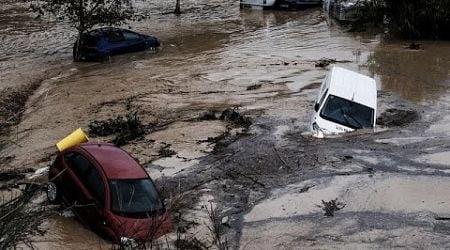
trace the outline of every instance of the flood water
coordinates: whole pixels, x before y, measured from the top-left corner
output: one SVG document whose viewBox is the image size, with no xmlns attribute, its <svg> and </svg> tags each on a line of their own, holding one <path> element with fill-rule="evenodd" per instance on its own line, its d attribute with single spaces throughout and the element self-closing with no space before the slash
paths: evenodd
<svg viewBox="0 0 450 250">
<path fill-rule="evenodd" d="M 432 106 L 446 111 L 442 114 L 449 116 L 450 54 L 450 42 L 418 41 L 424 49 L 416 50 L 407 49 L 409 41 L 388 40 L 378 33 L 349 33 L 345 27 L 328 18 L 319 8 L 297 11 L 240 10 L 238 0 L 217 1 L 182 0 L 183 13 L 180 17 L 165 13 L 172 11 L 175 1 L 157 0 L 136 3 L 138 18 L 123 27 L 157 36 L 164 46 L 157 52 L 148 51 L 113 57 L 108 63 L 73 63 L 71 57 L 72 45 L 76 34 L 69 24 L 59 21 L 36 19 L 20 1 L 3 0 L 0 9 L 0 89 L 20 86 L 35 81 L 42 81 L 42 86 L 33 97 L 34 102 L 25 113 L 18 129 L 17 141 L 1 153 L 13 157 L 12 167 L 47 164 L 46 156 L 52 154 L 54 143 L 75 128 L 84 127 L 93 119 L 110 118 L 124 110 L 123 103 L 126 98 L 134 96 L 143 113 L 145 121 L 165 120 L 186 122 L 205 110 L 239 106 L 257 117 L 271 117 L 275 120 L 290 122 L 303 130 L 307 127 L 311 106 L 318 87 L 328 69 L 316 68 L 315 61 L 325 57 L 347 62 L 338 65 L 375 77 L 380 91 L 394 95 L 413 105 Z M 89 249 L 93 246 L 104 247 L 105 242 L 86 230 L 73 218 L 50 218 L 49 231 L 43 240 L 44 248 Z M 192 142 L 192 136 L 180 133 L 179 123 L 173 126 L 177 131 L 147 137 L 159 143 L 178 135 L 170 142 L 183 145 L 174 148 L 184 152 L 183 161 L 190 167 L 189 159 L 198 163 L 197 158 L 207 155 L 210 151 L 207 147 Z M 151 152 L 157 146 L 129 145 L 128 150 L 144 164 L 154 160 Z M 194 136 L 197 141 L 216 135 L 226 125 L 215 123 L 194 124 L 206 134 Z M 245 88 L 260 83 L 262 89 L 248 92 Z M 185 134 L 194 134 L 195 128 L 190 128 Z M 435 126 L 445 126 L 437 121 Z"/>
</svg>

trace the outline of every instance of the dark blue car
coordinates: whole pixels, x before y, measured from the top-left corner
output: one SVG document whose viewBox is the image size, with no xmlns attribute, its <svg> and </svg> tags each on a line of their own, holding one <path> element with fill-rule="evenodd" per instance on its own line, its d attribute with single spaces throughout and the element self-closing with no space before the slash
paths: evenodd
<svg viewBox="0 0 450 250">
<path fill-rule="evenodd" d="M 92 30 L 81 35 L 81 39 L 74 44 L 73 53 L 74 60 L 77 61 L 89 60 L 100 61 L 110 56 L 120 54 L 145 50 L 151 48 L 156 48 L 160 46 L 158 39 L 152 36 L 144 35 L 124 29 L 114 28 L 101 28 Z"/>
</svg>

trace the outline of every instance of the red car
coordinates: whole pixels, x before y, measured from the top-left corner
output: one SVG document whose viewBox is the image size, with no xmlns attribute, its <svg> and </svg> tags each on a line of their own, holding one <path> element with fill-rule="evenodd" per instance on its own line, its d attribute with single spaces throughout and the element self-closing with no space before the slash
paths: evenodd
<svg viewBox="0 0 450 250">
<path fill-rule="evenodd" d="M 153 182 L 146 171 L 126 152 L 110 144 L 100 143 L 84 143 L 59 153 L 54 163 L 50 168 L 47 194 L 49 201 L 53 203 L 62 202 L 67 206 L 72 207 L 75 214 L 82 222 L 101 235 L 114 241 L 119 242 L 124 239 L 132 239 L 138 241 L 143 241 L 155 239 L 171 231 L 173 226 L 158 192 Z"/>
</svg>

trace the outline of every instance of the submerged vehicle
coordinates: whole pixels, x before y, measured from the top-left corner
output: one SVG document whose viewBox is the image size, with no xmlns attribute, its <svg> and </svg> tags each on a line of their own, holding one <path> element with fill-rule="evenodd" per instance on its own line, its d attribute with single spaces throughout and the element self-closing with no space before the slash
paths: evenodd
<svg viewBox="0 0 450 250">
<path fill-rule="evenodd" d="M 314 115 L 311 124 L 311 128 L 315 136 L 320 137 L 327 135 L 353 131 L 357 129 L 370 128 L 374 128 L 376 123 L 377 99 L 377 89 L 375 80 L 367 76 L 342 68 L 334 66 L 330 71 L 324 80 L 320 89 L 319 94 L 314 106 Z"/>
<path fill-rule="evenodd" d="M 328 13 L 332 17 L 340 21 L 353 21 L 357 20 L 364 7 L 364 3 L 367 1 L 355 0 L 342 1 L 332 0 L 323 0 L 323 7 L 324 11 Z"/>
<path fill-rule="evenodd" d="M 70 208 L 81 222 L 102 236 L 118 243 L 124 239 L 131 239 L 135 241 L 145 241 L 155 239 L 171 231 L 173 227 L 168 213 L 152 180 L 145 170 L 127 153 L 111 144 L 101 143 L 83 143 L 67 149 L 59 153 L 54 163 L 50 167 L 48 176 L 49 180 L 47 192 L 47 197 L 51 203 L 61 203 Z"/>
<path fill-rule="evenodd" d="M 246 7 L 251 7 L 255 6 L 265 8 L 263 9 L 276 8 L 286 8 L 290 9 L 295 8 L 295 9 L 312 6 L 319 6 L 322 4 L 322 0 L 240 0 L 240 4 L 241 8 Z"/>
<path fill-rule="evenodd" d="M 124 29 L 108 27 L 106 28 L 101 28 L 92 30 L 82 34 L 80 39 L 75 42 L 73 49 L 73 57 L 75 61 L 83 61 L 85 60 L 100 61 L 107 57 L 119 54 L 141 51 L 152 48 L 156 48 L 160 46 L 160 43 L 156 37 L 141 34 Z"/>
</svg>

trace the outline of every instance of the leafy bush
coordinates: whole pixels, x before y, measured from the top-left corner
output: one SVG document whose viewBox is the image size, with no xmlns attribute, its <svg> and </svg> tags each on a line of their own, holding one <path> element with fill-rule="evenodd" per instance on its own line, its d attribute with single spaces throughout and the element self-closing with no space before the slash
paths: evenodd
<svg viewBox="0 0 450 250">
<path fill-rule="evenodd" d="M 386 0 L 386 15 L 388 19 L 389 25 L 393 32 L 397 32 L 404 37 L 411 38 L 431 38 L 435 39 L 439 38 L 446 39 L 450 39 L 450 1 L 446 0 Z"/>
<path fill-rule="evenodd" d="M 368 0 L 359 2 L 363 6 L 360 11 L 358 21 L 361 22 L 372 22 L 376 24 L 386 24 L 390 34 L 394 35 L 398 35 L 404 38 L 413 39 L 419 39 L 423 38 L 430 39 L 450 39 L 450 0 Z"/>
</svg>

